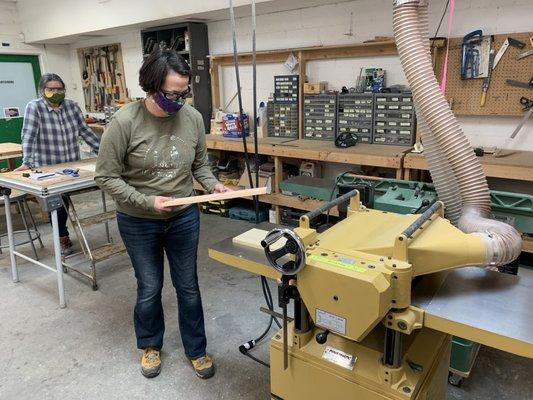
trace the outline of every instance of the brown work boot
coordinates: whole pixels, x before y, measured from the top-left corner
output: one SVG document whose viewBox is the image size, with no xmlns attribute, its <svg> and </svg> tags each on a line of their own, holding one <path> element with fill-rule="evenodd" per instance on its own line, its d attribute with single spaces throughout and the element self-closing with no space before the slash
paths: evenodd
<svg viewBox="0 0 533 400">
<path fill-rule="evenodd" d="M 207 355 L 193 360 L 190 360 L 193 368 L 197 376 L 202 379 L 207 379 L 213 377 L 215 373 L 215 367 L 213 361 L 211 357 Z"/>
<path fill-rule="evenodd" d="M 147 347 L 149 348 L 144 349 L 143 354 L 141 360 L 141 373 L 147 378 L 152 378 L 158 376 L 161 370 L 161 361 L 160 350 L 152 347 Z"/>
<path fill-rule="evenodd" d="M 62 236 L 64 237 L 60 237 L 60 241 L 61 255 L 64 257 L 69 255 L 73 253 L 72 247 L 73 245 L 69 237 L 70 236 Z"/>
</svg>

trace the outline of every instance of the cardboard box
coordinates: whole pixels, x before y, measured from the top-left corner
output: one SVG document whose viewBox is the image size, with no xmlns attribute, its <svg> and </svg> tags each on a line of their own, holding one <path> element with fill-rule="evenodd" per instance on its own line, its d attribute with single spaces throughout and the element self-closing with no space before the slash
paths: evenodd
<svg viewBox="0 0 533 400">
<path fill-rule="evenodd" d="M 311 94 L 319 94 L 323 91 L 327 90 L 328 83 L 325 81 L 321 81 L 317 83 L 305 83 L 304 86 L 304 93 Z"/>
</svg>

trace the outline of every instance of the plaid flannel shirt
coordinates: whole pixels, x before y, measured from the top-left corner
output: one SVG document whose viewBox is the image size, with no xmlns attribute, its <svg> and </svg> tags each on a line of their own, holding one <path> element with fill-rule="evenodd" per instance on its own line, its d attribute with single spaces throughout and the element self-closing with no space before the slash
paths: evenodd
<svg viewBox="0 0 533 400">
<path fill-rule="evenodd" d="M 58 109 L 54 109 L 43 97 L 30 101 L 26 107 L 22 131 L 23 163 L 30 167 L 36 167 L 80 160 L 80 148 L 78 138 L 80 135 L 90 147 L 98 153 L 99 139 L 86 124 L 81 110 L 74 101 L 65 99 Z"/>
</svg>

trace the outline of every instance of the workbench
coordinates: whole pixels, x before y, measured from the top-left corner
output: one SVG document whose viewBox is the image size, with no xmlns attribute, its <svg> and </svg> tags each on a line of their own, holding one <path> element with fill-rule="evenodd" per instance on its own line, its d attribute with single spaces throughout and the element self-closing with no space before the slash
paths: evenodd
<svg viewBox="0 0 533 400">
<path fill-rule="evenodd" d="M 486 154 L 482 157 L 478 157 L 486 176 L 489 177 L 527 181 L 533 182 L 533 151 L 503 150 L 500 157 L 495 157 L 491 154 Z M 423 153 L 415 153 L 411 152 L 406 154 L 403 160 L 404 180 L 412 180 L 412 170 L 428 170 L 428 165 Z"/>
<path fill-rule="evenodd" d="M 0 143 L 0 160 L 7 160 L 9 170 L 13 170 L 16 168 L 15 161 L 16 158 L 22 157 L 22 146 L 21 144 L 6 142 L 8 143 Z"/>
<path fill-rule="evenodd" d="M 101 137 L 105 131 L 106 125 L 101 123 L 89 123 L 88 125 L 95 134 L 99 137 Z"/>
<path fill-rule="evenodd" d="M 274 179 L 272 183 L 273 193 L 259 197 L 261 201 L 275 206 L 277 218 L 279 219 L 278 206 L 284 206 L 309 211 L 318 207 L 323 202 L 312 199 L 301 200 L 297 197 L 282 194 L 279 189 L 279 183 L 283 178 L 283 159 L 301 159 L 306 160 L 337 163 L 349 165 L 357 165 L 386 168 L 393 170 L 397 179 L 403 179 L 403 159 L 405 154 L 412 149 L 408 146 L 361 144 L 345 149 L 336 148 L 332 141 L 327 141 L 269 137 L 265 138 L 258 138 L 258 154 L 274 157 L 275 171 Z M 216 135 L 206 135 L 207 149 L 244 153 L 242 138 L 232 139 Z M 250 155 L 254 154 L 255 148 L 253 138 L 247 137 L 247 149 Z M 332 215 L 338 215 L 337 210 L 332 210 Z"/>
<path fill-rule="evenodd" d="M 66 164 L 60 164 L 39 168 L 43 172 L 52 172 L 61 171 L 65 168 L 79 168 L 79 177 L 64 175 L 44 180 L 37 180 L 22 176 L 26 171 L 13 171 L 0 174 L 0 190 L 4 196 L 6 222 L 8 234 L 12 279 L 14 283 L 19 282 L 19 277 L 16 257 L 22 258 L 34 264 L 44 268 L 56 274 L 58 287 L 59 305 L 63 309 L 66 305 L 63 277 L 63 269 L 61 256 L 57 214 L 57 210 L 63 205 L 61 195 L 80 190 L 96 187 L 94 169 L 95 159 L 88 159 Z M 51 213 L 52 229 L 52 235 L 54 247 L 54 265 L 50 266 L 18 252 L 15 246 L 13 227 L 10 205 L 10 195 L 13 188 L 36 197 L 43 210 Z"/>
</svg>

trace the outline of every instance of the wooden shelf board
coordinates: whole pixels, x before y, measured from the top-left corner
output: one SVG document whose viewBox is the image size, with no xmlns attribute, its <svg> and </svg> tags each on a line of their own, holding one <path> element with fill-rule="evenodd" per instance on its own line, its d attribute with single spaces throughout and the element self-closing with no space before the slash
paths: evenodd
<svg viewBox="0 0 533 400">
<path fill-rule="evenodd" d="M 397 55 L 397 50 L 394 41 L 377 41 L 373 42 L 345 44 L 345 45 L 320 46 L 285 49 L 281 49 L 262 51 L 257 52 L 256 56 L 257 62 L 261 63 L 276 62 L 284 62 L 289 54 L 294 53 L 298 53 L 307 60 L 313 60 L 333 58 L 344 58 L 387 55 Z M 215 54 L 209 56 L 212 62 L 222 65 L 229 65 L 233 64 L 233 54 Z M 250 63 L 252 54 L 249 52 L 238 53 L 238 59 L 239 63 Z"/>
<path fill-rule="evenodd" d="M 503 157 L 493 157 L 490 153 L 479 158 L 486 176 L 491 177 L 529 181 L 533 181 L 533 151 L 509 151 L 502 151 Z M 403 162 L 403 167 L 409 169 L 428 170 L 427 162 L 423 153 L 409 153 L 405 155 Z"/>
<path fill-rule="evenodd" d="M 348 164 L 355 164 L 397 169 L 401 168 L 403 155 L 412 147 L 402 146 L 378 145 L 361 144 L 347 149 L 337 149 L 332 141 L 298 140 L 286 140 L 275 138 L 258 139 L 258 154 L 290 158 L 294 158 Z M 208 135 L 206 140 L 208 149 L 240 152 L 244 151 L 241 139 L 229 139 L 218 136 L 213 138 Z M 248 139 L 247 144 L 249 153 L 254 152 L 255 147 L 252 139 Z"/>
</svg>

